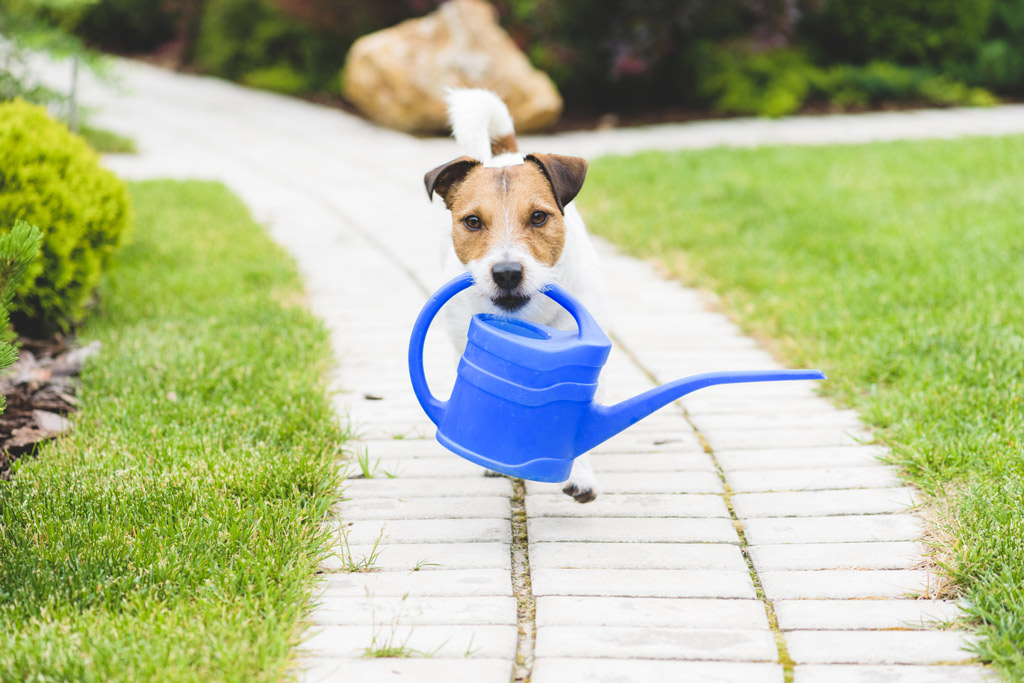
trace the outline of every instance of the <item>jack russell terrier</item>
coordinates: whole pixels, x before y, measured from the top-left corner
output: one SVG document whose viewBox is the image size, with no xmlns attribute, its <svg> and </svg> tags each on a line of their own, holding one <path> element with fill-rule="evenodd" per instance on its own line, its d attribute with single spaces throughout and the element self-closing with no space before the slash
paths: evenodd
<svg viewBox="0 0 1024 683">
<path fill-rule="evenodd" d="M 557 282 L 578 298 L 601 323 L 606 303 L 597 255 L 573 201 L 583 185 L 588 163 L 580 158 L 548 154 L 520 154 L 511 117 L 506 105 L 491 91 L 475 89 L 450 90 L 447 99 L 450 121 L 455 139 L 468 154 L 427 172 L 424 179 L 428 196 L 439 195 L 452 215 L 451 240 L 446 246 L 445 269 L 451 278 L 462 272 L 472 272 L 475 284 L 446 306 L 446 324 L 458 356 L 465 350 L 470 318 L 479 313 L 510 315 L 560 329 L 575 330 L 575 323 L 569 313 L 540 292 L 547 283 Z M 562 485 L 563 492 L 584 504 L 598 496 L 598 486 L 587 454 L 575 459 L 569 480 Z"/>
</svg>

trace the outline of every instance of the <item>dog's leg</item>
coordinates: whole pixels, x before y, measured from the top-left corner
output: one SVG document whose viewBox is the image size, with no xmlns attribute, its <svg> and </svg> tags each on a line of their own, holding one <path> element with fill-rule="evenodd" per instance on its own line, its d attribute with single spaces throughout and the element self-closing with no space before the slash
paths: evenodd
<svg viewBox="0 0 1024 683">
<path fill-rule="evenodd" d="M 599 493 L 598 483 L 587 453 L 575 458 L 569 479 L 563 484 L 562 491 L 573 498 L 577 503 L 589 503 L 596 499 Z"/>
</svg>

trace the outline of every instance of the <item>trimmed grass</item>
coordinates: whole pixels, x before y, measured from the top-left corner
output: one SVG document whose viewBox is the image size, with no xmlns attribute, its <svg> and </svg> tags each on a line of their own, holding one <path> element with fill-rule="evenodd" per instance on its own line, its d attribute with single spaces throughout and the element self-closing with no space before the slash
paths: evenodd
<svg viewBox="0 0 1024 683">
<path fill-rule="evenodd" d="M 101 306 L 81 336 L 102 341 L 102 353 L 87 365 L 73 435 L 43 448 L 37 460 L 23 458 L 11 483 L 0 482 L 0 671 L 4 680 L 155 681 L 278 680 L 287 674 L 316 567 L 328 544 L 321 523 L 337 496 L 337 459 L 344 436 L 329 405 L 324 377 L 333 359 L 325 330 L 302 306 L 302 288 L 292 262 L 249 217 L 243 205 L 222 186 L 211 183 L 149 182 L 131 185 L 138 221 L 137 236 L 102 289 Z"/>
<path fill-rule="evenodd" d="M 1024 137 L 1009 137 L 813 148 L 723 149 L 595 160 L 580 200 L 590 228 L 642 256 L 658 259 L 683 281 L 718 292 L 726 309 L 752 333 L 776 340 L 776 350 L 793 366 L 822 367 L 830 378 L 822 387 L 841 402 L 856 407 L 894 451 L 894 460 L 912 482 L 932 496 L 944 538 L 938 555 L 971 604 L 970 611 L 988 640 L 978 649 L 984 660 L 994 662 L 1010 681 L 1024 679 Z"/>
</svg>

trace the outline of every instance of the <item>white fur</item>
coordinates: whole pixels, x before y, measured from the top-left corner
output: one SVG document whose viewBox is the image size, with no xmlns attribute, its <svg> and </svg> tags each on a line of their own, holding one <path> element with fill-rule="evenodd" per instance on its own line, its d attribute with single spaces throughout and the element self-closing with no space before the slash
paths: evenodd
<svg viewBox="0 0 1024 683">
<path fill-rule="evenodd" d="M 504 102 L 492 91 L 481 89 L 447 89 L 445 98 L 448 109 L 450 126 L 457 141 L 468 155 L 488 165 L 492 162 L 491 141 L 507 135 L 514 135 L 514 127 L 513 120 Z M 497 167 L 524 162 L 521 154 L 504 154 L 492 159 Z"/>
<path fill-rule="evenodd" d="M 523 290 L 533 293 L 528 304 L 513 314 L 517 317 L 561 329 L 574 330 L 575 324 L 570 314 L 540 291 L 547 283 L 558 283 L 579 299 L 604 327 L 605 297 L 597 254 L 575 204 L 571 202 L 565 207 L 564 220 L 566 233 L 565 244 L 558 262 L 550 267 L 537 262 L 526 247 L 518 243 L 507 233 L 507 239 L 499 239 L 485 256 L 468 264 L 461 264 L 450 239 L 446 240 L 444 267 L 448 278 L 470 270 L 474 275 L 475 285 L 457 296 L 445 308 L 445 323 L 457 354 L 461 356 L 466 347 L 469 319 L 479 313 L 509 315 L 491 301 L 499 292 L 491 277 L 491 266 L 504 261 L 518 261 L 523 265 L 524 277 Z M 502 167 L 524 163 L 524 156 L 517 152 L 491 157 L 490 139 L 513 134 L 512 119 L 505 105 L 496 94 L 485 90 L 450 90 L 447 95 L 450 119 L 456 140 L 468 154 L 490 167 Z M 597 483 L 588 459 L 585 454 L 576 459 L 570 478 L 562 488 L 567 494 L 589 499 L 586 494 L 598 494 Z M 495 202 L 504 202 L 504 197 L 495 196 Z"/>
</svg>

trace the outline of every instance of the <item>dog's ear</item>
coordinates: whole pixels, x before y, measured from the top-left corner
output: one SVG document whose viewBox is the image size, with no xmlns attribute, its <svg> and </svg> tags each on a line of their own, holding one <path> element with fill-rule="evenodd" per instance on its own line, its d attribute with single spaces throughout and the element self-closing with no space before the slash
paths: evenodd
<svg viewBox="0 0 1024 683">
<path fill-rule="evenodd" d="M 588 163 L 581 158 L 549 154 L 531 154 L 526 156 L 526 160 L 534 162 L 539 166 L 551 185 L 559 210 L 564 213 L 564 207 L 574 199 L 582 187 L 587 173 Z"/>
<path fill-rule="evenodd" d="M 424 181 L 428 197 L 432 198 L 435 191 L 445 202 L 450 209 L 448 202 L 448 194 L 454 185 L 462 181 L 473 167 L 480 165 L 479 161 L 468 156 L 463 156 L 438 167 L 425 174 Z"/>
</svg>

